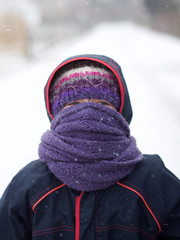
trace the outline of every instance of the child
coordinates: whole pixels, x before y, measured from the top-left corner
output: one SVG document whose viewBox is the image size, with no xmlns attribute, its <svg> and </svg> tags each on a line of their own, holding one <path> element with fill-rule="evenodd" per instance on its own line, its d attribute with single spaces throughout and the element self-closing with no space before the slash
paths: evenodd
<svg viewBox="0 0 180 240">
<path fill-rule="evenodd" d="M 165 166 L 158 155 L 143 155 L 137 147 L 135 139 L 131 136 L 129 126 L 132 116 L 132 110 L 127 87 L 120 67 L 113 59 L 99 55 L 80 55 L 65 60 L 51 74 L 45 87 L 45 99 L 47 112 L 51 123 L 51 129 L 43 134 L 39 148 L 39 160 L 32 162 L 20 171 L 13 179 L 6 190 L 0 202 L 0 239 L 9 240 L 72 239 L 78 240 L 83 239 L 87 240 L 100 239 L 104 240 L 127 239 L 156 239 L 160 240 L 165 239 L 180 239 L 180 182 Z"/>
</svg>

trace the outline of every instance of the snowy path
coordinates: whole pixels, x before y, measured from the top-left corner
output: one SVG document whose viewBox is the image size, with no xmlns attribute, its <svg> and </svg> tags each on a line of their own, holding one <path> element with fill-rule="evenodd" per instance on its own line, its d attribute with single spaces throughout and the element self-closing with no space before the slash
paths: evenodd
<svg viewBox="0 0 180 240">
<path fill-rule="evenodd" d="M 59 46 L 48 52 L 40 59 L 33 62 L 28 62 L 22 59 L 17 60 L 9 59 L 4 60 L 0 55 L 1 68 L 0 73 L 0 107 L 1 111 L 0 130 L 1 161 L 0 176 L 1 180 L 0 189 L 0 196 L 14 175 L 25 165 L 29 162 L 38 158 L 37 151 L 41 135 L 50 126 L 45 111 L 43 99 L 43 88 L 50 73 L 61 60 L 72 55 L 84 53 L 94 53 L 110 56 L 116 60 L 122 67 L 123 71 L 130 93 L 134 113 L 133 120 L 131 124 L 131 133 L 136 137 L 138 145 L 143 153 L 157 153 L 162 157 L 167 167 L 180 178 L 180 67 L 180 40 L 167 35 L 158 33 L 142 28 L 131 23 L 115 23 L 113 24 L 105 23 L 98 26 L 91 31 L 77 39 L 69 41 Z"/>
</svg>

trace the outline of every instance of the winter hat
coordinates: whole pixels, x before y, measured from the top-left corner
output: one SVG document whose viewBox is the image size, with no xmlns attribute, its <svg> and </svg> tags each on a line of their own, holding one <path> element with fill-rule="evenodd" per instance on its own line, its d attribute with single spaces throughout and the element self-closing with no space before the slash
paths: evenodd
<svg viewBox="0 0 180 240">
<path fill-rule="evenodd" d="M 90 98 L 103 99 L 108 101 L 115 106 L 117 110 L 120 108 L 120 103 L 121 101 L 119 85 L 117 80 L 115 76 L 112 71 L 111 71 L 105 66 L 100 63 L 92 61 L 84 60 L 78 60 L 80 61 L 75 61 L 66 65 L 58 71 L 57 71 L 52 80 L 49 92 L 51 94 L 49 99 L 50 103 L 50 107 L 52 115 L 54 116 L 68 103 L 85 98 Z"/>
</svg>

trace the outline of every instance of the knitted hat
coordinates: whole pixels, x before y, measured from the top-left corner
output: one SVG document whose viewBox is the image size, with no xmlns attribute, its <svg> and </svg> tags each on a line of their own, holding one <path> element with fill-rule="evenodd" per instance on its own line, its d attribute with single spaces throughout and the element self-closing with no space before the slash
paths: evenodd
<svg viewBox="0 0 180 240">
<path fill-rule="evenodd" d="M 115 76 L 107 67 L 97 62 L 85 60 L 78 60 L 80 61 L 75 61 L 66 65 L 58 71 L 55 75 L 51 84 L 49 94 L 50 92 L 50 106 L 52 115 L 54 116 L 68 103 L 85 98 L 90 98 L 103 99 L 108 101 L 114 105 L 118 111 L 119 110 L 121 98 L 120 95 L 119 85 Z"/>
</svg>

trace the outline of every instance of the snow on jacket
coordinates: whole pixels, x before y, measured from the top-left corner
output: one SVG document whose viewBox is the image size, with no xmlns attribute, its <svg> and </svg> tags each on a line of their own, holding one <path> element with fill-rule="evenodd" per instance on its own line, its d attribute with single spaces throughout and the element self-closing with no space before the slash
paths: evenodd
<svg viewBox="0 0 180 240">
<path fill-rule="evenodd" d="M 0 239 L 5 240 L 50 240 L 59 239 L 68 240 L 72 239 L 99 240 L 131 239 L 135 240 L 172 239 L 170 240 L 180 239 L 180 187 L 179 180 L 165 168 L 163 163 L 157 155 L 144 155 L 144 159 L 137 166 L 132 174 L 108 188 L 103 190 L 88 192 L 79 192 L 69 188 L 52 175 L 46 165 L 38 160 L 29 164 L 16 175 L 8 187 L 3 196 L 0 203 Z"/>
<path fill-rule="evenodd" d="M 156 155 L 144 155 L 144 159 L 137 165 L 131 174 L 115 184 L 103 190 L 87 192 L 79 192 L 68 187 L 56 178 L 49 170 L 46 164 L 38 160 L 30 163 L 17 174 L 7 188 L 0 201 L 0 240 L 53 240 L 58 239 L 69 240 L 73 239 L 78 240 L 107 240 L 124 239 L 143 240 L 147 239 L 151 240 L 155 239 L 162 240 L 175 240 L 180 239 L 180 182 L 164 165 L 161 159 Z M 97 55 L 81 55 L 66 60 L 58 66 L 50 76 L 45 89 L 45 99 L 48 116 L 52 120 L 52 116 L 49 105 L 49 87 L 56 71 L 67 63 L 80 59 L 92 60 L 102 63 L 111 69 L 117 78 L 120 86 L 121 96 L 121 105 L 119 111 L 129 124 L 132 117 L 132 111 L 126 84 L 119 65 L 109 58 Z"/>
</svg>

